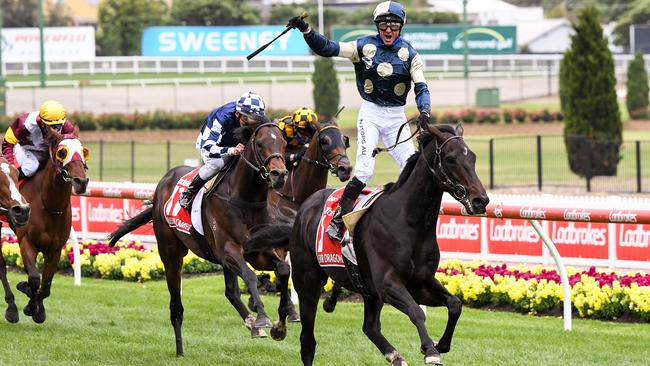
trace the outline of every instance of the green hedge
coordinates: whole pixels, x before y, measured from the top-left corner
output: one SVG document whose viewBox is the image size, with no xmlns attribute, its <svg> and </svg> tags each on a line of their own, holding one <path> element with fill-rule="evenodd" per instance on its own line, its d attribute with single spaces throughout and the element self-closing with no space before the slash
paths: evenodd
<svg viewBox="0 0 650 366">
<path fill-rule="evenodd" d="M 95 114 L 83 112 L 77 112 L 69 114 L 68 118 L 79 126 L 82 131 L 91 131 L 100 130 L 104 131 L 117 130 L 176 129 L 196 129 L 200 128 L 209 112 L 198 112 L 178 113 L 163 111 L 152 111 L 154 112 L 125 114 L 119 113 L 109 113 Z M 17 115 L 12 116 L 0 116 L 0 133 L 3 133 L 17 117 Z M 288 115 L 293 113 L 293 111 L 278 109 L 270 109 L 266 111 L 270 118 L 277 118 Z"/>
</svg>

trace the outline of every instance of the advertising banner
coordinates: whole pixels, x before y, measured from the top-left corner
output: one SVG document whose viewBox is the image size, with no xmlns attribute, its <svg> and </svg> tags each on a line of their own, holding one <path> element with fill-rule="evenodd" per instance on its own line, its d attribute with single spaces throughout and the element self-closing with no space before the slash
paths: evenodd
<svg viewBox="0 0 650 366">
<path fill-rule="evenodd" d="M 271 40 L 282 32 L 286 28 L 283 26 L 174 26 L 170 27 L 146 27 L 142 36 L 142 56 L 246 56 Z M 260 55 L 283 56 L 292 56 L 309 55 L 309 49 L 299 31 L 292 30 L 288 32 L 263 51 Z"/>
<path fill-rule="evenodd" d="M 44 29 L 44 53 L 46 61 L 73 61 L 90 60 L 95 58 L 95 32 L 93 27 L 48 27 Z M 3 28 L 1 41 L 3 62 L 36 62 L 40 61 L 40 36 L 38 28 Z"/>
<path fill-rule="evenodd" d="M 650 261 L 650 225 L 616 224 L 616 253 L 617 259 L 622 260 L 645 261 Z"/>
<path fill-rule="evenodd" d="M 453 252 L 476 253 L 480 253 L 481 249 L 481 218 L 477 217 L 439 216 L 437 224 L 437 239 L 441 251 Z"/>
<path fill-rule="evenodd" d="M 113 231 L 126 220 L 140 213 L 144 209 L 143 200 L 106 198 L 89 197 L 71 196 L 72 216 L 72 223 L 73 227 L 77 233 L 92 233 L 94 237 L 104 237 Z M 149 236 L 153 236 L 153 228 L 151 222 L 133 231 L 132 234 Z"/>
<path fill-rule="evenodd" d="M 407 41 L 421 54 L 463 54 L 464 50 L 463 33 L 462 27 L 457 25 L 407 25 L 403 30 L 401 36 Z M 468 49 L 470 54 L 513 54 L 517 52 L 516 35 L 516 26 L 470 26 L 467 31 L 468 37 Z M 370 27 L 332 27 L 332 39 L 341 42 L 352 41 L 363 36 L 377 34 L 376 28 Z"/>
</svg>

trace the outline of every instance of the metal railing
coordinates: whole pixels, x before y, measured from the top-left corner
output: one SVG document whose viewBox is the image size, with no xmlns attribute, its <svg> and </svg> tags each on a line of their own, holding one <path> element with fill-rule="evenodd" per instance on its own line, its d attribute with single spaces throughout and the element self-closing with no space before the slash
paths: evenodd
<svg viewBox="0 0 650 366">
<path fill-rule="evenodd" d="M 217 73 L 245 73 L 252 72 L 275 73 L 311 73 L 314 69 L 314 56 L 298 56 L 284 57 L 260 56 L 250 61 L 240 57 L 160 57 L 131 56 L 127 57 L 99 57 L 89 60 L 54 61 L 45 63 L 45 71 L 47 75 L 101 74 L 129 74 L 152 73 L 158 74 Z M 557 73 L 563 54 L 516 54 L 514 55 L 471 55 L 469 61 L 469 69 L 471 73 L 491 72 L 504 74 L 525 72 L 540 75 L 546 74 L 550 71 Z M 421 55 L 425 62 L 425 69 L 430 72 L 443 73 L 462 73 L 464 64 L 462 55 Z M 4 75 L 37 75 L 39 71 L 39 62 L 3 62 L 1 66 Z M 633 59 L 633 55 L 614 55 L 616 75 L 626 74 L 628 63 Z M 337 71 L 352 72 L 354 67 L 347 59 L 335 58 Z"/>
<path fill-rule="evenodd" d="M 465 138 L 477 156 L 476 169 L 487 188 L 492 189 L 524 187 L 534 190 L 543 191 L 548 187 L 571 188 L 578 192 L 645 193 L 650 193 L 650 141 L 623 141 L 620 147 L 621 159 L 618 164 L 616 176 L 600 176 L 582 177 L 572 172 L 569 166 L 564 136 L 560 135 L 526 135 L 493 138 L 488 140 Z M 173 166 L 182 165 L 189 159 L 198 159 L 193 143 L 185 141 L 163 141 L 154 143 L 129 141 L 117 142 L 100 141 L 84 143 L 94 152 L 89 164 L 89 176 L 94 181 L 125 181 L 145 183 L 154 183 Z"/>
</svg>

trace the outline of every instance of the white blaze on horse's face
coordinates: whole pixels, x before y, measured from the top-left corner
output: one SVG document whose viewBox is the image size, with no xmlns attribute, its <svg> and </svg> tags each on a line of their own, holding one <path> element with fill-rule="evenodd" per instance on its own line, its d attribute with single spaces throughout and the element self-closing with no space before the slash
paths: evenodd
<svg viewBox="0 0 650 366">
<path fill-rule="evenodd" d="M 0 169 L 6 176 L 9 182 L 9 186 L 12 199 L 20 203 L 21 204 L 27 204 L 27 203 L 19 191 L 10 175 L 11 169 L 11 167 L 6 163 L 1 163 L 0 165 Z"/>
<path fill-rule="evenodd" d="M 64 166 L 73 161 L 81 161 L 85 164 L 88 157 L 88 149 L 85 148 L 78 139 L 74 138 L 70 138 L 68 139 L 64 139 L 58 144 L 55 156 L 59 163 Z"/>
</svg>

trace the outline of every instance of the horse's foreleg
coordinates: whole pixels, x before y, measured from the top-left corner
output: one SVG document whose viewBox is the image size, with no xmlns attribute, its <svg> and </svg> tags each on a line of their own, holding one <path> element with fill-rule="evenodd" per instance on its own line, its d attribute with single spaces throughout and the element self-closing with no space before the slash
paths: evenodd
<svg viewBox="0 0 650 366">
<path fill-rule="evenodd" d="M 51 285 L 53 277 L 57 270 L 60 257 L 60 250 L 55 250 L 45 255 L 44 264 L 40 286 L 33 297 L 36 307 L 34 314 L 32 315 L 32 319 L 37 323 L 43 323 L 46 319 L 46 311 L 44 307 L 43 300 L 50 296 Z"/>
<path fill-rule="evenodd" d="M 424 360 L 425 364 L 431 364 L 442 365 L 442 359 L 432 340 L 429 336 L 425 326 L 425 315 L 423 311 L 408 291 L 400 282 L 395 279 L 386 278 L 383 283 L 384 290 L 383 292 L 385 301 L 393 306 L 408 316 L 412 323 L 416 326 L 421 342 L 421 352 L 425 355 Z"/>
<path fill-rule="evenodd" d="M 22 281 L 17 284 L 16 288 L 29 297 L 29 303 L 23 308 L 23 313 L 28 316 L 33 316 L 36 310 L 36 294 L 40 286 L 40 274 L 36 265 L 37 252 L 26 238 L 23 238 L 20 243 L 21 256 L 25 270 L 28 276 L 28 281 Z"/>
<path fill-rule="evenodd" d="M 8 305 L 5 314 L 5 319 L 11 323 L 15 323 L 19 321 L 19 316 L 17 308 L 15 302 L 15 298 L 10 286 L 7 277 L 6 262 L 0 251 L 0 280 L 4 289 L 5 295 L 5 300 Z M 0 242 L 0 250 L 2 244 Z"/>
<path fill-rule="evenodd" d="M 428 283 L 421 289 L 414 291 L 414 296 L 417 302 L 421 304 L 433 307 L 445 306 L 448 310 L 448 319 L 444 333 L 436 345 L 436 349 L 442 353 L 449 352 L 454 331 L 462 310 L 462 303 L 460 299 L 449 292 L 437 279 L 433 278 L 433 281 Z"/>
<path fill-rule="evenodd" d="M 252 297 L 253 297 L 258 315 L 255 324 L 255 328 L 268 328 L 273 326 L 265 310 L 257 285 L 257 277 L 253 271 L 249 268 L 244 259 L 239 252 L 239 249 L 235 248 L 228 250 L 227 247 L 224 263 L 224 267 L 227 267 L 242 278 L 248 287 Z M 240 297 L 239 300 L 241 302 Z"/>
</svg>

